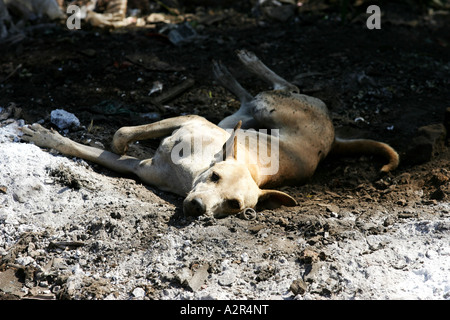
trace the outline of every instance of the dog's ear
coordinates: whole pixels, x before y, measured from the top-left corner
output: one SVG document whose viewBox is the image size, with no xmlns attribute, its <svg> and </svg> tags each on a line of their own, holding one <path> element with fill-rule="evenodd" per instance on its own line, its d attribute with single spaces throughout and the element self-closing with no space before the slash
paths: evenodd
<svg viewBox="0 0 450 320">
<path fill-rule="evenodd" d="M 281 206 L 282 205 L 291 207 L 298 205 L 297 201 L 289 195 L 283 192 L 276 190 L 261 190 L 258 200 L 257 207 L 267 209 L 273 209 Z"/>
<path fill-rule="evenodd" d="M 237 133 L 240 128 L 241 128 L 242 123 L 241 119 L 236 125 L 233 130 L 233 132 L 229 138 L 223 146 L 222 151 L 223 160 L 225 161 L 225 160 L 233 158 L 236 160 L 237 158 Z"/>
</svg>

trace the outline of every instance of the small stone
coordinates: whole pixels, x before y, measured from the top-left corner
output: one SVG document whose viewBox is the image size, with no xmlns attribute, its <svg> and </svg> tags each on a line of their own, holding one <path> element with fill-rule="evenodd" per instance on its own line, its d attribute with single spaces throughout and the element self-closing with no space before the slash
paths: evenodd
<svg viewBox="0 0 450 320">
<path fill-rule="evenodd" d="M 145 290 L 143 288 L 139 287 L 138 287 L 134 289 L 132 293 L 135 298 L 142 299 L 145 297 Z"/>
<path fill-rule="evenodd" d="M 385 227 L 387 227 L 394 224 L 395 223 L 395 219 L 392 217 L 390 216 L 388 217 L 384 220 L 383 225 Z"/>
<path fill-rule="evenodd" d="M 231 286 L 234 282 L 236 278 L 234 271 L 230 270 L 225 270 L 218 278 L 218 283 L 222 286 Z"/>
<path fill-rule="evenodd" d="M 433 151 L 438 152 L 442 150 L 444 146 L 445 142 L 445 139 L 447 134 L 445 126 L 442 124 L 434 124 L 430 125 L 424 126 L 418 129 L 419 134 L 424 136 L 428 138 L 433 144 Z"/>
<path fill-rule="evenodd" d="M 425 126 L 419 128 L 417 137 L 413 138 L 404 158 L 408 164 L 417 164 L 424 163 L 431 160 L 433 156 L 439 154 L 444 148 L 446 135 L 447 135 L 445 126 L 442 124 L 435 124 L 431 125 Z"/>
<path fill-rule="evenodd" d="M 195 270 L 194 274 L 191 279 L 190 279 L 186 282 L 193 292 L 200 290 L 201 288 L 204 284 L 209 274 L 208 272 L 209 266 L 209 264 L 205 264 L 201 266 L 196 270 Z"/>
<path fill-rule="evenodd" d="M 300 256 L 300 261 L 306 264 L 311 264 L 315 262 L 319 261 L 319 253 L 309 249 L 304 249 L 306 250 L 303 250 Z"/>
<path fill-rule="evenodd" d="M 288 220 L 282 217 L 280 217 L 278 221 L 278 224 L 283 227 L 285 227 L 289 225 L 289 224 Z"/>
<path fill-rule="evenodd" d="M 426 183 L 431 186 L 438 187 L 439 187 L 447 183 L 450 179 L 450 173 L 446 170 L 442 168 L 440 169 L 434 170 L 431 174 L 430 178 L 428 179 Z"/>
<path fill-rule="evenodd" d="M 16 263 L 19 265 L 24 266 L 26 266 L 34 262 L 35 260 L 31 257 L 28 256 L 24 257 L 20 257 L 16 259 Z"/>
<path fill-rule="evenodd" d="M 26 199 L 26 195 L 21 191 L 19 190 L 13 193 L 13 199 L 18 202 L 21 203 L 25 203 L 27 198 Z"/>
<path fill-rule="evenodd" d="M 297 279 L 293 281 L 289 288 L 291 292 L 295 295 L 299 295 L 299 294 L 303 295 L 306 292 L 307 288 L 307 284 L 301 279 Z"/>
<path fill-rule="evenodd" d="M 248 229 L 251 233 L 256 234 L 261 230 L 265 227 L 264 226 L 263 224 L 261 224 L 253 226 Z"/>
<path fill-rule="evenodd" d="M 326 206 L 326 211 L 331 214 L 330 215 L 331 217 L 335 217 L 335 218 L 339 217 L 339 213 L 340 209 L 338 206 L 331 204 Z"/>
<path fill-rule="evenodd" d="M 285 5 L 277 6 L 273 5 L 275 6 L 266 6 L 262 7 L 262 10 L 265 16 L 270 19 L 273 20 L 281 22 L 285 22 L 288 20 L 295 14 L 296 6 L 292 5 Z"/>
<path fill-rule="evenodd" d="M 2 272 L 0 272 L 0 284 L 1 292 L 6 293 L 8 293 L 19 296 L 25 295 L 21 292 L 22 284 L 16 276 L 16 271 L 13 269 L 7 269 L 6 271 Z"/>
<path fill-rule="evenodd" d="M 78 118 L 73 114 L 62 109 L 56 109 L 51 112 L 51 122 L 55 125 L 60 129 L 63 129 L 76 128 L 80 126 L 80 122 Z"/>
</svg>

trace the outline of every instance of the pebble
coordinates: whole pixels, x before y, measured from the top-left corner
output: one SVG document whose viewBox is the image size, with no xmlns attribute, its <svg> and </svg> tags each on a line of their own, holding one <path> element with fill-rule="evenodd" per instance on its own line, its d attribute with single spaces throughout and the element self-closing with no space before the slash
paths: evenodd
<svg viewBox="0 0 450 320">
<path fill-rule="evenodd" d="M 433 250 L 427 250 L 425 256 L 430 259 L 434 259 L 438 257 L 439 256 L 437 252 Z"/>
<path fill-rule="evenodd" d="M 51 112 L 51 122 L 56 125 L 59 129 L 67 129 L 72 127 L 76 128 L 80 126 L 80 122 L 78 118 L 73 114 L 62 109 L 56 109 L 52 111 Z"/>
<path fill-rule="evenodd" d="M 134 289 L 132 293 L 135 298 L 139 298 L 141 299 L 145 297 L 145 290 L 143 288 L 139 287 L 138 287 Z"/>
<path fill-rule="evenodd" d="M 341 209 L 337 206 L 332 204 L 326 206 L 326 211 L 331 214 L 329 215 L 333 217 L 337 217 L 339 216 L 338 214 L 340 210 Z"/>
<path fill-rule="evenodd" d="M 16 263 L 19 265 L 24 266 L 26 266 L 34 262 L 35 261 L 32 257 L 28 256 L 24 257 L 20 257 L 16 259 Z"/>
<path fill-rule="evenodd" d="M 307 288 L 307 284 L 301 279 L 297 279 L 293 281 L 289 288 L 291 292 L 295 295 L 303 294 L 306 292 Z"/>
<path fill-rule="evenodd" d="M 236 280 L 236 276 L 234 270 L 229 270 L 231 269 L 224 271 L 223 273 L 219 275 L 218 279 L 218 283 L 222 286 L 231 286 L 234 282 Z"/>
</svg>

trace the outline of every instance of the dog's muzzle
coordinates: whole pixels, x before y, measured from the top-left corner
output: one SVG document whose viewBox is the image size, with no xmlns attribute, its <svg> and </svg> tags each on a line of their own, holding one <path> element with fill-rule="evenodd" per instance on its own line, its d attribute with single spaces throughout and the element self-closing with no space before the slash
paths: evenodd
<svg viewBox="0 0 450 320">
<path fill-rule="evenodd" d="M 206 213 L 206 207 L 202 200 L 198 198 L 193 198 L 193 199 L 186 201 L 184 201 L 183 206 L 183 210 L 185 215 L 190 216 L 198 216 L 202 215 Z"/>
</svg>

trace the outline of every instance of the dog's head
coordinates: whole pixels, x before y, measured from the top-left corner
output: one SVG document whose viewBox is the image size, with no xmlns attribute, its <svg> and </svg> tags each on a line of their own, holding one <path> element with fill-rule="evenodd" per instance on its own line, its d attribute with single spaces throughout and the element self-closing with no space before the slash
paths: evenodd
<svg viewBox="0 0 450 320">
<path fill-rule="evenodd" d="M 186 197 L 183 204 L 183 210 L 186 215 L 199 215 L 208 214 L 218 218 L 230 215 L 237 214 L 247 208 L 253 208 L 257 206 L 273 208 L 280 205 L 293 206 L 297 205 L 295 199 L 285 193 L 275 190 L 266 190 L 260 189 L 253 178 L 248 166 L 244 163 L 237 160 L 237 149 L 236 134 L 239 124 L 238 124 L 228 141 L 224 146 L 220 161 L 215 161 L 211 167 L 198 176 L 194 183 L 193 188 Z"/>
</svg>

